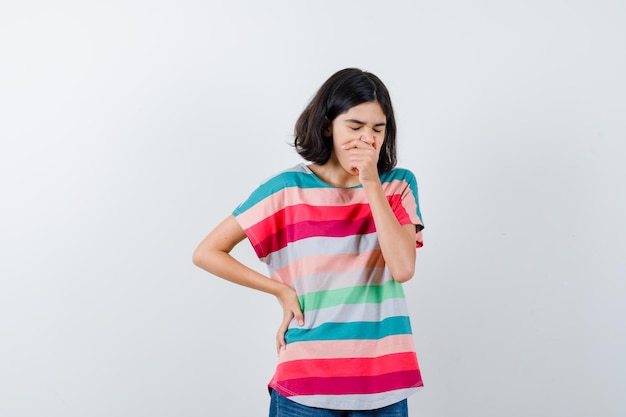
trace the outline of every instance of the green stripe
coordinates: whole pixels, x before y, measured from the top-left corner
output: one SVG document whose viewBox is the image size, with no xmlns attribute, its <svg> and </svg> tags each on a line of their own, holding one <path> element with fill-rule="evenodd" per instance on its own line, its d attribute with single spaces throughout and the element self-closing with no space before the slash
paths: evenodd
<svg viewBox="0 0 626 417">
<path fill-rule="evenodd" d="M 405 316 L 397 316 L 388 318 L 379 322 L 362 322 L 340 323 L 326 323 L 312 329 L 306 329 L 290 328 L 287 332 L 285 336 L 287 344 L 297 342 L 327 340 L 377 340 L 388 336 L 402 334 L 411 334 L 411 328 L 409 318 Z"/>
<path fill-rule="evenodd" d="M 404 293 L 401 285 L 395 281 L 391 280 L 380 286 L 368 285 L 321 291 L 308 293 L 299 297 L 300 304 L 303 312 L 347 304 L 380 303 L 391 298 L 404 298 Z"/>
</svg>

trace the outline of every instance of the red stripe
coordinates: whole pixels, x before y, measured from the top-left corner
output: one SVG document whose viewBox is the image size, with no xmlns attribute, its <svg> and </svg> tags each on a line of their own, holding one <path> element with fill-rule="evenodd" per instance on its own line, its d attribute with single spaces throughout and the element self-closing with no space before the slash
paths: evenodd
<svg viewBox="0 0 626 417">
<path fill-rule="evenodd" d="M 416 356 L 414 352 L 402 352 L 379 357 L 357 358 L 321 359 L 309 360 L 298 360 L 281 363 L 277 368 L 276 373 L 278 379 L 283 380 L 288 380 L 301 378 L 314 375 L 328 377 L 365 376 L 372 376 L 386 374 L 395 372 L 419 369 Z"/>
<path fill-rule="evenodd" d="M 371 233 L 376 231 L 369 204 L 358 204 L 343 206 L 312 206 L 304 204 L 298 204 L 280 210 L 245 230 L 247 235 L 252 237 L 252 243 L 258 255 L 262 257 L 285 247 L 288 243 L 307 238 L 320 236 L 329 237 L 342 237 L 354 235 Z M 400 224 L 412 223 L 409 216 L 403 206 L 400 194 L 386 197 Z"/>
<path fill-rule="evenodd" d="M 275 381 L 271 386 L 285 396 L 304 395 L 338 395 L 361 394 L 371 394 L 384 392 L 401 389 L 419 387 L 423 386 L 420 370 L 418 370 L 396 372 L 377 376 L 351 377 L 311 378 L 303 378 L 284 381 Z"/>
<path fill-rule="evenodd" d="M 409 224 L 413 223 L 410 218 L 410 217 L 403 204 L 402 197 L 398 194 L 394 194 L 396 195 L 387 196 L 387 199 L 394 213 L 400 224 Z"/>
<path fill-rule="evenodd" d="M 290 225 L 312 221 L 352 220 L 371 216 L 371 211 L 368 204 L 357 204 L 345 206 L 312 206 L 305 204 L 300 204 L 286 207 L 270 215 L 249 228 L 247 230 L 254 234 L 260 241 Z"/>
</svg>

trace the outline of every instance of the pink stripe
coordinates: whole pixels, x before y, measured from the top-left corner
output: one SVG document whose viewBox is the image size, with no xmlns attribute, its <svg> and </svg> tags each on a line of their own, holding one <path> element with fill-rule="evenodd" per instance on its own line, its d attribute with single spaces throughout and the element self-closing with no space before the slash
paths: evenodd
<svg viewBox="0 0 626 417">
<path fill-rule="evenodd" d="M 407 388 L 419 387 L 423 386 L 420 370 L 418 370 L 396 372 L 377 376 L 349 377 L 313 378 L 304 378 L 285 381 L 274 380 L 269 384 L 285 396 L 304 395 L 334 395 L 367 394 L 378 393 Z"/>
<path fill-rule="evenodd" d="M 322 207 L 335 206 L 339 207 L 362 204 L 366 205 L 369 204 L 365 193 L 362 188 L 342 190 L 339 199 L 336 189 L 330 188 L 301 189 L 296 187 L 289 187 L 275 193 L 262 200 L 257 204 L 236 217 L 244 229 L 248 229 L 260 220 L 268 216 L 268 208 L 273 210 L 299 204 L 305 202 L 309 205 Z M 402 198 L 406 201 L 406 208 L 408 213 L 415 212 L 416 204 L 408 186 L 406 182 L 402 180 L 395 180 L 388 183 L 384 186 L 386 196 L 405 194 Z"/>
<path fill-rule="evenodd" d="M 412 222 L 417 224 L 421 224 L 420 220 L 417 216 L 417 204 L 409 188 L 407 188 L 406 193 L 402 195 L 400 200 L 403 207 L 411 218 Z"/>
<path fill-rule="evenodd" d="M 310 256 L 291 262 L 285 267 L 275 271 L 273 277 L 284 283 L 291 285 L 295 279 L 304 276 L 307 272 L 314 271 L 317 273 L 346 271 L 379 268 L 384 268 L 385 264 L 380 249 L 373 251 L 363 252 L 359 254 L 339 254 Z"/>
<path fill-rule="evenodd" d="M 387 354 L 414 351 L 414 344 L 412 335 L 394 335 L 378 340 L 347 340 L 298 342 L 290 344 L 284 349 L 279 352 L 279 363 L 304 359 L 340 358 L 375 357 Z"/>
<path fill-rule="evenodd" d="M 362 204 L 369 204 L 363 189 L 352 189 L 342 190 L 340 198 L 338 198 L 337 190 L 332 188 L 301 189 L 296 187 L 289 187 L 271 195 L 246 211 L 237 216 L 244 229 L 248 228 L 268 215 L 267 208 L 279 208 L 296 204 L 300 204 L 304 201 L 313 206 L 341 206 L 342 201 L 345 205 Z"/>
<path fill-rule="evenodd" d="M 318 206 L 335 206 L 360 204 L 369 204 L 363 188 L 341 190 L 341 196 L 338 198 L 337 190 L 333 188 L 327 188 L 303 189 L 295 187 L 290 187 L 282 190 L 269 196 L 260 203 L 254 206 L 237 216 L 238 220 L 245 230 L 261 219 L 267 216 L 267 207 L 278 208 L 301 203 L 305 200 L 309 205 Z M 400 194 L 404 192 L 409 194 L 404 197 L 413 201 L 412 205 L 416 207 L 414 200 L 406 181 L 402 180 L 394 180 L 384 185 L 386 195 Z M 411 213 L 410 206 L 407 206 L 407 211 Z"/>
<path fill-rule="evenodd" d="M 420 369 L 414 352 L 404 352 L 373 358 L 351 358 L 329 359 L 302 360 L 283 363 L 278 366 L 276 372 L 276 378 L 279 380 L 289 380 L 303 378 L 312 376 L 337 377 L 368 376 L 381 375 L 396 372 Z"/>
</svg>

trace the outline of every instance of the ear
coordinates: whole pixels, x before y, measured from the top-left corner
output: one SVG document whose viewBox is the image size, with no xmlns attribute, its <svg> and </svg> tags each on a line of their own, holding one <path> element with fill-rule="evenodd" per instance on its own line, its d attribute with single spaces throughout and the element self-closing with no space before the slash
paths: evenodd
<svg viewBox="0 0 626 417">
<path fill-rule="evenodd" d="M 324 116 L 324 119 L 322 123 L 322 129 L 321 127 L 322 135 L 325 137 L 332 137 L 332 124 L 328 118 Z"/>
</svg>

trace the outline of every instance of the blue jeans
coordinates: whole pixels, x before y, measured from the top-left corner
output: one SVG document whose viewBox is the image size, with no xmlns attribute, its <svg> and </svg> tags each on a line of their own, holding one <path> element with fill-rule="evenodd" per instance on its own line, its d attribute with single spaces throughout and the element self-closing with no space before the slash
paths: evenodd
<svg viewBox="0 0 626 417">
<path fill-rule="evenodd" d="M 273 390 L 272 389 L 269 417 L 408 417 L 408 408 L 406 399 L 392 405 L 378 409 L 372 410 L 359 410 L 355 411 L 322 409 L 305 406 L 292 401 Z"/>
</svg>

